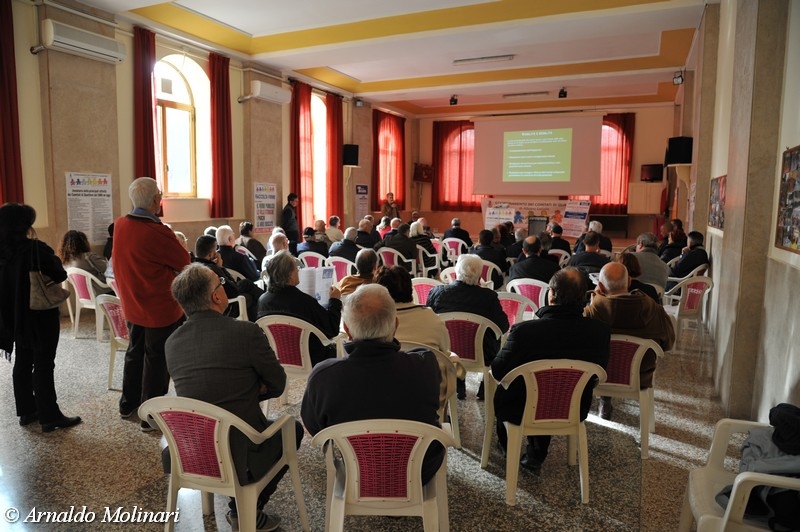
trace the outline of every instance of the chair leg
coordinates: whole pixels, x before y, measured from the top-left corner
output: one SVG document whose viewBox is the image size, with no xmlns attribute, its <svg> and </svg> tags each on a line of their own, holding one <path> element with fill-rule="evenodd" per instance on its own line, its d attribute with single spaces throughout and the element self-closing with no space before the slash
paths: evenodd
<svg viewBox="0 0 800 532">
<path fill-rule="evenodd" d="M 567 461 L 568 465 L 572 466 L 576 465 L 576 456 L 578 455 L 580 442 L 575 440 L 579 439 L 575 435 L 571 435 L 567 437 Z"/>
<path fill-rule="evenodd" d="M 648 397 L 649 404 L 650 410 L 650 414 L 649 433 L 655 433 L 655 426 L 654 403 L 654 389 L 655 388 L 651 387 L 646 389 Z"/>
<path fill-rule="evenodd" d="M 107 390 L 112 390 L 113 376 L 117 347 L 117 343 L 113 337 L 113 333 L 111 333 L 110 344 L 110 354 L 108 375 Z"/>
<path fill-rule="evenodd" d="M 438 523 L 438 528 L 440 532 L 449 532 L 449 516 L 447 484 L 447 455 L 445 454 L 444 460 L 435 478 L 436 500 Z"/>
<path fill-rule="evenodd" d="M 653 415 L 652 408 L 652 404 L 649 399 L 649 395 L 646 388 L 645 390 L 640 390 L 639 395 L 640 421 L 641 456 L 643 460 L 649 458 L 649 431 Z"/>
<path fill-rule="evenodd" d="M 458 418 L 457 399 L 455 394 L 452 394 L 448 401 L 448 409 L 450 418 L 450 422 L 452 434 L 455 441 L 455 447 L 459 449 L 461 448 L 461 443 L 459 423 Z"/>
<path fill-rule="evenodd" d="M 427 492 L 423 499 L 422 508 L 423 527 L 424 532 L 439 532 L 439 510 L 437 506 L 437 494 L 427 495 L 431 491 L 436 492 L 436 488 L 430 485 L 427 490 L 423 486 L 423 491 Z M 434 478 L 433 483 L 437 482 Z"/>
<path fill-rule="evenodd" d="M 214 513 L 214 497 L 212 492 L 201 491 L 201 506 L 203 515 L 210 515 Z"/>
<path fill-rule="evenodd" d="M 80 321 L 81 307 L 80 303 L 79 303 L 76 298 L 76 304 L 74 324 L 74 338 L 77 339 L 78 337 L 77 338 L 78 329 Z"/>
<path fill-rule="evenodd" d="M 311 531 L 307 510 L 304 499 L 299 471 L 297 465 L 297 459 L 295 455 L 293 461 L 289 466 L 289 470 L 296 500 L 299 515 L 302 528 L 303 531 Z"/>
<path fill-rule="evenodd" d="M 694 518 L 690 502 L 689 501 L 689 487 L 687 484 L 687 488 L 685 493 L 680 517 L 679 526 L 678 530 L 681 532 L 689 532 L 694 521 Z"/>
<path fill-rule="evenodd" d="M 485 469 L 488 466 L 489 456 L 491 448 L 492 434 L 495 429 L 495 415 L 494 411 L 493 398 L 495 394 L 496 384 L 492 376 L 485 372 L 484 375 L 485 429 L 483 445 L 481 453 L 481 468 Z"/>
<path fill-rule="evenodd" d="M 245 531 L 254 531 L 256 528 L 257 514 L 257 502 L 258 492 L 254 489 L 249 489 L 246 487 L 236 489 L 236 505 L 240 530 Z"/>
<path fill-rule="evenodd" d="M 588 457 L 588 444 L 584 422 L 579 423 L 579 432 L 577 437 L 579 450 L 579 462 L 581 489 L 581 499 L 583 504 L 587 504 L 589 501 L 589 480 Z"/>
<path fill-rule="evenodd" d="M 512 506 L 516 505 L 516 491 L 520 464 L 520 460 L 522 440 L 522 434 L 520 426 L 506 422 L 504 424 L 508 433 L 506 464 L 506 504 Z"/>
<path fill-rule="evenodd" d="M 343 532 L 344 528 L 345 506 L 345 492 L 346 488 L 342 486 L 341 488 L 337 486 L 334 489 L 334 494 L 330 503 L 330 517 L 326 529 L 329 532 Z"/>
<path fill-rule="evenodd" d="M 180 486 L 176 482 L 172 482 L 174 478 L 170 477 L 167 496 L 167 505 L 166 512 L 174 512 L 177 506 L 178 490 L 179 492 Z M 174 531 L 175 519 L 169 519 L 165 524 L 165 532 L 170 532 Z"/>
<path fill-rule="evenodd" d="M 288 384 L 284 389 L 284 390 L 280 397 L 280 405 L 284 405 L 288 404 Z"/>
<path fill-rule="evenodd" d="M 98 342 L 102 342 L 104 326 L 105 322 L 102 312 L 98 307 L 94 309 L 95 314 L 96 328 L 96 336 Z"/>
</svg>

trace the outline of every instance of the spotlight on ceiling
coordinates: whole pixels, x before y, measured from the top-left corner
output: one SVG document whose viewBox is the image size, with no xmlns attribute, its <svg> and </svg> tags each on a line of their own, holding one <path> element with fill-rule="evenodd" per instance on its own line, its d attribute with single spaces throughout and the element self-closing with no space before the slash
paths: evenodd
<svg viewBox="0 0 800 532">
<path fill-rule="evenodd" d="M 680 85 L 684 83 L 684 78 L 683 71 L 679 71 L 675 73 L 673 77 L 673 84 L 676 85 Z"/>
<path fill-rule="evenodd" d="M 558 98 L 562 99 L 567 98 L 567 90 L 563 87 L 559 90 L 558 94 Z"/>
<path fill-rule="evenodd" d="M 458 100 L 457 95 L 452 95 L 449 101 L 449 103 L 452 107 L 453 106 L 458 104 Z"/>
</svg>

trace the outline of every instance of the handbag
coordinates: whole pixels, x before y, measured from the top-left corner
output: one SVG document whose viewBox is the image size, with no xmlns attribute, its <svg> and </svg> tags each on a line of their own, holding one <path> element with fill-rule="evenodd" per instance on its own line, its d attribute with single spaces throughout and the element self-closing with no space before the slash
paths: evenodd
<svg viewBox="0 0 800 532">
<path fill-rule="evenodd" d="M 35 253 L 36 261 L 31 260 L 31 270 L 29 271 L 30 285 L 30 297 L 29 308 L 32 310 L 46 310 L 56 308 L 69 297 L 69 291 L 62 288 L 61 284 L 54 281 L 40 271 L 40 261 L 38 245 L 34 239 L 31 252 L 32 260 L 34 255 L 33 250 L 35 247 Z"/>
</svg>

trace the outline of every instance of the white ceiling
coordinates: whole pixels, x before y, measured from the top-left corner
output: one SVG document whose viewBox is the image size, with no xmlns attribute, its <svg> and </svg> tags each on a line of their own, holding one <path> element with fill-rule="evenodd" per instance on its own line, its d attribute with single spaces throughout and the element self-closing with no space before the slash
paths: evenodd
<svg viewBox="0 0 800 532">
<path fill-rule="evenodd" d="M 464 23 L 385 35 L 362 38 L 323 37 L 311 45 L 245 53 L 251 60 L 287 77 L 297 76 L 330 85 L 333 78 L 315 77 L 320 68 L 340 73 L 348 81 L 337 84 L 345 94 L 403 109 L 418 115 L 501 111 L 512 106 L 517 109 L 573 106 L 586 107 L 669 104 L 675 90 L 665 91 L 664 83 L 671 86 L 674 72 L 685 67 L 690 53 L 686 37 L 682 41 L 678 58 L 659 59 L 659 54 L 669 56 L 663 31 L 696 29 L 700 24 L 705 0 L 607 0 L 603 2 L 557 0 L 564 3 L 589 5 L 588 10 L 481 23 L 467 18 Z M 298 43 L 308 30 L 323 32 L 339 24 L 356 35 L 359 23 L 368 21 L 367 27 L 394 28 L 405 24 L 403 15 L 442 9 L 455 20 L 466 6 L 488 4 L 494 10 L 516 9 L 523 0 L 304 0 L 180 0 L 172 3 L 190 15 L 197 14 L 255 40 L 298 31 Z M 120 19 L 147 23 L 146 15 L 129 11 L 163 3 L 146 0 L 80 0 L 84 3 L 113 13 Z M 490 56 L 513 53 L 514 60 L 454 67 L 452 61 L 459 58 Z M 502 94 L 547 91 L 548 95 L 509 99 Z M 170 28 L 168 20 L 153 20 L 153 28 Z M 447 103 L 451 95 L 456 94 L 460 104 L 449 110 Z M 568 89 L 568 99 L 559 101 L 557 94 L 561 87 Z M 176 34 L 193 37 L 185 27 L 175 29 Z M 597 4 L 623 6 L 610 9 L 594 9 Z M 454 78 L 454 74 L 476 73 L 468 79 Z M 200 34 L 197 39 L 215 42 L 212 36 Z M 524 0 L 548 3 L 556 0 Z M 444 16 L 437 11 L 430 18 Z"/>
</svg>

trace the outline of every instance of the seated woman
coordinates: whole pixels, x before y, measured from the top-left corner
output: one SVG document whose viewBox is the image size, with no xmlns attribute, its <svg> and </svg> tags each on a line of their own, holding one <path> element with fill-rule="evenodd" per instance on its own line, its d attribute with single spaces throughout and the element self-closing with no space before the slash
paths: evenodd
<svg viewBox="0 0 800 532">
<path fill-rule="evenodd" d="M 425 232 L 423 225 L 417 221 L 410 224 L 410 237 L 414 244 L 418 245 L 424 248 L 431 256 L 424 255 L 424 266 L 427 268 L 435 265 L 437 252 L 430 238 Z M 432 270 L 428 273 L 435 278 L 438 273 L 438 270 Z"/>
<path fill-rule="evenodd" d="M 318 328 L 330 339 L 338 335 L 342 307 L 340 291 L 332 285 L 329 293 L 330 301 L 327 309 L 321 306 L 314 297 L 306 294 L 298 289 L 299 279 L 299 269 L 295 259 L 287 250 L 276 252 L 266 265 L 266 272 L 268 277 L 267 290 L 258 300 L 258 318 L 275 314 L 290 315 L 304 320 Z M 323 360 L 336 357 L 335 345 L 326 347 L 313 335 L 309 342 L 309 347 L 312 366 Z"/>
<path fill-rule="evenodd" d="M 657 291 L 653 285 L 643 283 L 637 279 L 642 273 L 638 258 L 632 253 L 622 253 L 617 260 L 625 266 L 628 272 L 629 282 L 629 292 L 635 290 L 639 290 L 653 299 L 661 305 L 661 301 Z"/>
<path fill-rule="evenodd" d="M 91 251 L 91 248 L 85 233 L 75 230 L 69 230 L 63 237 L 59 252 L 59 255 L 65 268 L 72 267 L 83 269 L 96 277 L 105 284 L 107 282 L 105 274 L 108 267 L 108 261 L 102 256 Z M 113 290 L 107 287 L 94 286 L 96 295 L 113 293 Z"/>
<path fill-rule="evenodd" d="M 235 244 L 245 247 L 255 258 L 257 264 L 261 264 L 267 253 L 266 249 L 260 241 L 252 236 L 253 224 L 248 221 L 242 221 L 239 226 L 240 234 L 239 238 L 236 239 Z"/>
</svg>

